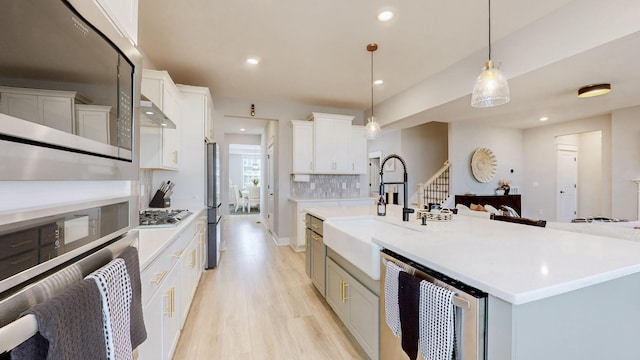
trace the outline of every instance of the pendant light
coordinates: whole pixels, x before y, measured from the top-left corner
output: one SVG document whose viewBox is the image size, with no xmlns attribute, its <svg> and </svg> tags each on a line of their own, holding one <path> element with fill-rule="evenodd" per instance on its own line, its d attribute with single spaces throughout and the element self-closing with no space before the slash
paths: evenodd
<svg viewBox="0 0 640 360">
<path fill-rule="evenodd" d="M 499 69 L 495 68 L 491 56 L 491 0 L 488 0 L 489 8 L 489 60 L 484 64 L 484 69 L 477 79 L 473 90 L 471 102 L 472 107 L 492 107 L 508 103 L 510 99 L 509 85 L 504 75 Z"/>
<path fill-rule="evenodd" d="M 378 49 L 378 45 L 374 43 L 369 43 L 366 48 L 371 54 L 371 84 L 370 82 L 371 90 L 371 116 L 369 119 L 365 129 L 366 133 L 366 137 L 371 140 L 376 139 L 379 135 L 381 130 L 380 126 L 376 120 L 374 114 L 373 91 L 374 84 L 373 71 L 373 53 Z"/>
</svg>

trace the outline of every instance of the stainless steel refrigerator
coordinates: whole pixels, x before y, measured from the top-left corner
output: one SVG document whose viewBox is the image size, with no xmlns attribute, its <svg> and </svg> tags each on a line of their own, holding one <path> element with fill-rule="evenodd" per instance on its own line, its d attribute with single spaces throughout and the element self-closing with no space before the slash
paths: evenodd
<svg viewBox="0 0 640 360">
<path fill-rule="evenodd" d="M 207 256 L 206 269 L 210 269 L 214 268 L 218 265 L 220 258 L 221 226 L 221 193 L 220 189 L 221 183 L 221 168 L 219 147 L 217 143 L 206 143 L 206 155 L 207 169 L 206 173 L 207 195 L 208 229 L 207 234 Z"/>
</svg>

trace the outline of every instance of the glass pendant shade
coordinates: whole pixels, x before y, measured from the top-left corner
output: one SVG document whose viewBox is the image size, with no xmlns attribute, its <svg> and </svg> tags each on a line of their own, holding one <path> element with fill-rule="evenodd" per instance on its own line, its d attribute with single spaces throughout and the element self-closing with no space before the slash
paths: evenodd
<svg viewBox="0 0 640 360">
<path fill-rule="evenodd" d="M 376 120 L 375 122 L 375 117 L 371 116 L 373 117 L 370 117 L 368 122 L 365 128 L 365 131 L 367 139 L 371 140 L 376 139 L 379 135 L 381 130 L 380 126 Z"/>
<path fill-rule="evenodd" d="M 472 107 L 489 107 L 496 106 L 508 103 L 510 100 L 510 92 L 508 83 L 506 78 L 500 70 L 494 67 L 493 62 L 490 60 L 485 63 L 485 68 L 482 73 L 478 76 L 473 90 L 471 102 Z"/>
</svg>

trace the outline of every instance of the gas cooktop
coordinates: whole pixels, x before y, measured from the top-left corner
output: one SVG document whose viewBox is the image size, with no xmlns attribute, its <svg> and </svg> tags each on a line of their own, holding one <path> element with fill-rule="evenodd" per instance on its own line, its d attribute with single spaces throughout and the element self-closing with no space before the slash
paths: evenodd
<svg viewBox="0 0 640 360">
<path fill-rule="evenodd" d="M 183 219 L 192 214 L 190 211 L 177 209 L 171 210 L 145 210 L 140 212 L 139 217 L 139 227 L 143 228 L 175 227 Z"/>
</svg>

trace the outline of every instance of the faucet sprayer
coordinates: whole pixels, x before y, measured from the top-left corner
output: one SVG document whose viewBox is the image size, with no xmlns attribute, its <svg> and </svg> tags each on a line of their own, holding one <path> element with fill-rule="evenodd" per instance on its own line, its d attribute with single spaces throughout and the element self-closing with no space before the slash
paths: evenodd
<svg viewBox="0 0 640 360">
<path fill-rule="evenodd" d="M 403 192 L 403 221 L 409 221 L 409 214 L 414 212 L 414 209 L 408 208 L 408 178 L 405 161 L 398 155 L 392 154 L 385 157 L 382 162 L 380 166 L 380 195 L 383 196 L 384 194 L 384 185 L 389 184 L 404 185 Z M 395 158 L 399 160 L 403 166 L 404 178 L 404 182 L 384 182 L 383 178 L 384 166 L 387 161 L 392 158 Z"/>
</svg>

